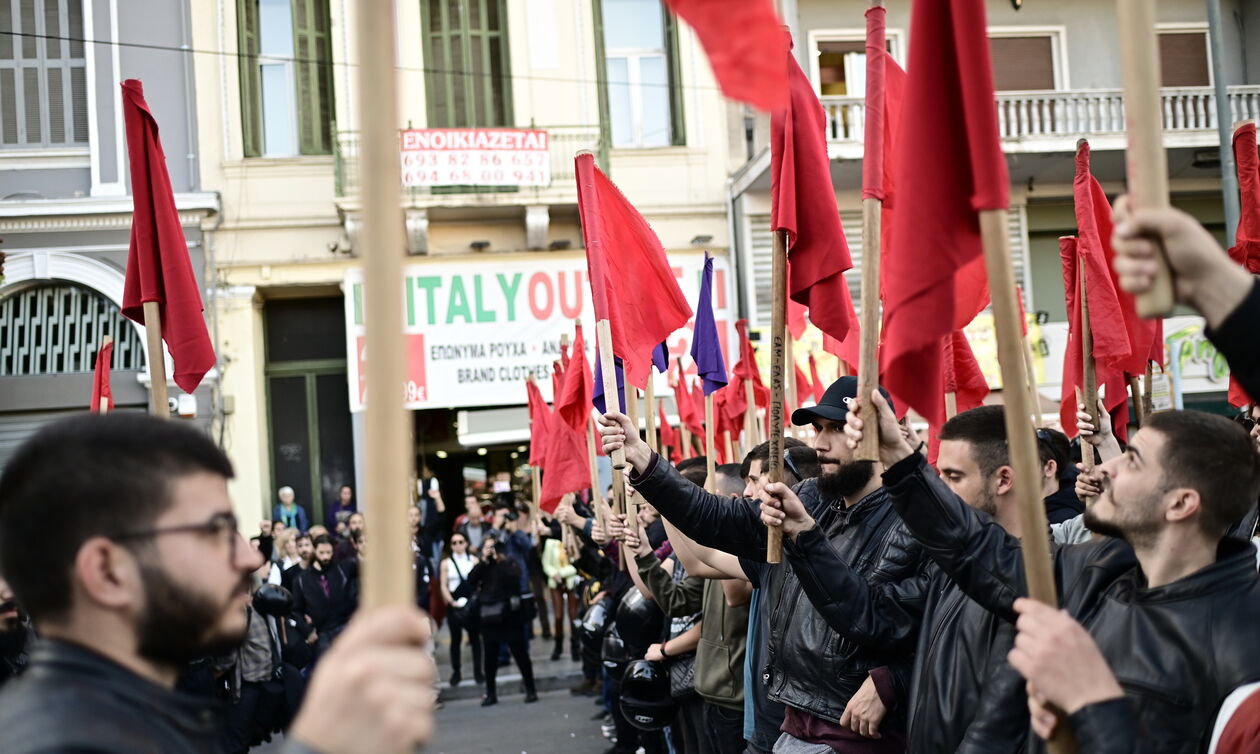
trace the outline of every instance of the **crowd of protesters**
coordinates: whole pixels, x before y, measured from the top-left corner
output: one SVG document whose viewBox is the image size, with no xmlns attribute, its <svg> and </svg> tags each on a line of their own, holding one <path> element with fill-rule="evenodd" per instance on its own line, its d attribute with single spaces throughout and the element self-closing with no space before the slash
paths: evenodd
<svg viewBox="0 0 1260 754">
<path fill-rule="evenodd" d="M 557 661 L 567 655 L 582 666 L 573 694 L 595 696 L 610 751 L 685 754 L 1018 752 L 1043 749 L 1045 740 L 1068 735 L 1082 754 L 1257 751 L 1260 734 L 1260 658 L 1251 632 L 1260 621 L 1256 538 L 1260 485 L 1260 427 L 1254 407 L 1232 420 L 1194 411 L 1157 411 L 1123 444 L 1102 411 L 1096 421 L 1079 405 L 1079 438 L 1039 429 L 1040 475 L 1016 479 L 1001 405 L 960 412 L 934 432 L 935 459 L 883 390 L 859 396 L 856 377 L 841 377 L 791 421 L 812 430 L 810 443 L 784 437 L 781 481 L 770 481 L 770 442 L 709 474 L 704 457 L 673 464 L 650 449 L 626 416 L 613 412 L 600 418 L 603 449 L 626 457 L 625 508 L 615 511 L 613 489 L 569 494 L 551 514 L 532 510 L 524 495 L 503 490 L 484 500 L 470 493 L 456 518 L 431 484 L 408 511 L 417 605 L 358 614 L 360 563 L 372 557 L 352 488 L 345 486 L 316 523 L 287 486 L 256 536 L 242 541 L 225 487 L 232 465 L 209 439 L 192 429 L 142 416 L 75 417 L 43 430 L 18 452 L 0 482 L 0 728 L 11 751 L 244 751 L 283 730 L 287 754 L 404 750 L 429 738 L 437 699 L 434 626 L 419 607 L 449 627 L 452 688 L 463 682 L 462 645 L 467 637 L 484 706 L 499 704 L 498 669 L 515 662 L 528 704 L 539 700 L 529 645 L 537 619 Z M 1157 239 L 1176 273 L 1178 299 L 1204 313 L 1209 334 L 1249 393 L 1260 396 L 1259 285 L 1230 261 L 1202 227 L 1175 209 L 1132 213 L 1123 200 L 1117 206 L 1116 269 L 1129 291 L 1151 286 Z M 1060 609 L 1027 600 L 1021 542 L 1042 535 L 1051 545 Z M 1025 532 L 1016 499 L 1031 484 L 1044 500 L 1049 530 Z M 769 527 L 783 532 L 783 562 L 766 559 Z M 866 437 L 876 437 L 879 461 L 856 460 L 856 447 Z M 211 702 L 226 703 L 226 721 L 215 722 Z M 875 420 L 858 418 L 869 402 Z"/>
</svg>

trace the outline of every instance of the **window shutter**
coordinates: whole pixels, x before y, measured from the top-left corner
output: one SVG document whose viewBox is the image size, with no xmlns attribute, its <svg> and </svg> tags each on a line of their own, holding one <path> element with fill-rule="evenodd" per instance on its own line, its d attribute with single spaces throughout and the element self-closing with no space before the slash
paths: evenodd
<svg viewBox="0 0 1260 754">
<path fill-rule="evenodd" d="M 299 134 L 299 153 L 306 155 L 331 153 L 332 92 L 330 22 L 327 0 L 293 0 L 293 19 L 298 130 Z"/>
<path fill-rule="evenodd" d="M 1191 31 L 1159 33 L 1158 40 L 1161 70 L 1161 87 L 1205 87 L 1210 85 L 1209 64 L 1206 32 Z"/>
<path fill-rule="evenodd" d="M 1055 84 L 1053 49 L 1053 39 L 1049 36 L 1028 36 L 1024 37 L 991 37 L 989 42 L 996 91 L 1054 90 Z"/>
<path fill-rule="evenodd" d="M 259 29 L 258 0 L 239 0 L 237 5 L 238 39 L 239 56 L 238 60 L 241 103 L 242 138 L 245 157 L 256 157 L 262 155 L 261 86 L 258 60 L 259 46 L 258 33 Z"/>
</svg>

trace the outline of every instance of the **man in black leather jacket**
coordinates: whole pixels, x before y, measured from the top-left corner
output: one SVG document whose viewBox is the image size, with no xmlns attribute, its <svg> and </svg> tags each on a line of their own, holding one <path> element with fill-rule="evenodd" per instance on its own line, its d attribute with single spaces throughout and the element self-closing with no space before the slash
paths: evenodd
<svg viewBox="0 0 1260 754">
<path fill-rule="evenodd" d="M 797 497 L 781 485 L 761 510 L 766 525 L 784 526 L 785 554 L 816 608 L 841 635 L 866 646 L 890 646 L 905 643 L 908 628 L 921 620 L 911 692 L 908 754 L 1020 752 L 1025 748 L 1029 720 L 1023 680 L 1005 660 L 1013 644 L 1014 627 L 971 598 L 935 564 L 909 582 L 872 584 L 841 561 Z M 969 505 L 988 514 L 1016 538 L 1021 532 L 1002 406 L 986 406 L 956 415 L 941 428 L 938 466 L 945 483 Z"/>
<path fill-rule="evenodd" d="M 640 494 L 676 527 L 701 544 L 764 565 L 764 608 L 770 610 L 769 665 L 762 671 L 770 698 L 786 705 L 784 735 L 807 744 L 824 744 L 839 752 L 900 752 L 904 740 L 908 680 L 917 624 L 905 626 L 906 641 L 892 647 L 862 646 L 834 632 L 810 603 L 794 571 L 785 564 L 765 566 L 766 528 L 760 521 L 757 500 L 720 498 L 683 479 L 669 463 L 649 450 L 622 414 L 605 415 L 602 428 L 605 451 L 625 447 L 627 461 L 635 468 L 630 480 Z M 797 493 L 843 561 L 875 583 L 907 581 L 927 565 L 924 555 L 899 522 L 877 477 L 877 464 L 854 461 L 841 433 L 846 403 L 856 392 L 856 378 L 844 376 L 829 388 L 818 405 L 792 416 L 795 423 L 813 423 L 818 430 L 814 443 L 824 474 L 797 485 Z"/>
<path fill-rule="evenodd" d="M 264 558 L 241 537 L 226 486 L 233 472 L 229 460 L 207 435 L 185 424 L 132 413 L 105 414 L 81 414 L 45 427 L 19 449 L 0 477 L 0 568 L 43 636 L 33 651 L 28 671 L 0 692 L 0 729 L 4 754 L 89 753 L 116 754 L 178 754 L 222 751 L 221 724 L 208 699 L 176 691 L 176 678 L 191 659 L 235 649 L 244 637 L 251 574 Z M 283 754 L 354 754 L 365 751 L 406 751 L 425 741 L 432 731 L 434 664 L 424 645 L 431 639 L 428 619 L 412 606 L 375 610 L 353 621 L 313 674 L 303 707 L 286 736 Z"/>
<path fill-rule="evenodd" d="M 1242 516 L 1260 491 L 1260 460 L 1249 437 L 1238 425 L 1222 417 L 1189 411 L 1155 413 L 1134 437 L 1125 453 L 1100 465 L 1104 491 L 1085 513 L 1089 529 L 1105 536 L 1088 544 L 1063 546 L 1056 551 L 1053 566 L 1063 608 L 1080 622 L 1096 642 L 1129 701 L 1143 752 L 1188 754 L 1200 750 L 1221 701 L 1237 686 L 1260 679 L 1260 655 L 1254 651 L 1254 629 L 1260 622 L 1260 582 L 1252 544 L 1224 536 L 1231 523 Z M 1025 575 L 1018 541 L 986 515 L 963 504 L 904 442 L 888 404 L 876 394 L 881 459 L 888 469 L 883 476 L 901 518 L 936 561 L 973 598 L 1010 622 L 1015 620 L 1014 600 L 1025 594 Z M 1106 728 L 1089 724 L 1097 705 L 1067 711 L 1083 752 L 1100 750 L 1090 734 Z M 855 412 L 850 414 L 846 431 L 855 443 L 865 428 Z"/>
</svg>

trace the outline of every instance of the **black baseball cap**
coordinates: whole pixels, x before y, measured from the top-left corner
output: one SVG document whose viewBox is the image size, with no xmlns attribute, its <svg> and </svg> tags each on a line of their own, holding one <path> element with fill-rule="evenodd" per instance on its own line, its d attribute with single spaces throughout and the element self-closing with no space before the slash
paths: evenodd
<svg viewBox="0 0 1260 754">
<path fill-rule="evenodd" d="M 857 396 L 858 380 L 856 376 L 842 376 L 830 385 L 817 405 L 798 409 L 793 412 L 791 419 L 795 426 L 806 426 L 812 424 L 819 418 L 842 422 L 846 420 L 851 401 Z M 882 386 L 878 388 L 895 412 L 892 398 Z"/>
</svg>

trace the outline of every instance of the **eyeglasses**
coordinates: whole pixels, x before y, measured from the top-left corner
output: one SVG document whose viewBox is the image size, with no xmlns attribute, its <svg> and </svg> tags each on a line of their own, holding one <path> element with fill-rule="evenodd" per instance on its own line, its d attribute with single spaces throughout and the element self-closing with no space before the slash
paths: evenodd
<svg viewBox="0 0 1260 754">
<path fill-rule="evenodd" d="M 790 449 L 785 449 L 784 454 L 784 462 L 787 467 L 792 473 L 797 481 L 799 482 L 805 479 L 796 466 L 790 455 Z"/>
<path fill-rule="evenodd" d="M 164 527 L 120 533 L 110 537 L 113 541 L 121 542 L 129 540 L 153 538 L 162 535 L 183 533 L 198 534 L 210 537 L 216 537 L 227 542 L 229 550 L 229 562 L 235 562 L 237 541 L 241 538 L 238 533 L 238 521 L 235 515 L 229 512 L 216 513 L 205 523 Z"/>
<path fill-rule="evenodd" d="M 1257 421 L 1244 414 L 1240 414 L 1233 417 L 1233 420 L 1241 426 L 1249 433 L 1256 425 Z"/>
<path fill-rule="evenodd" d="M 462 539 L 454 539 L 450 541 L 452 546 L 457 545 L 465 545 L 468 543 Z"/>
</svg>

